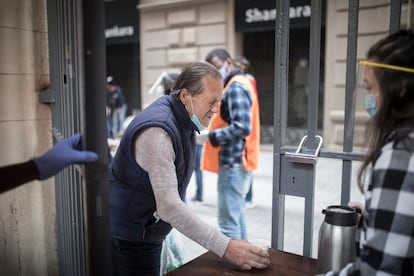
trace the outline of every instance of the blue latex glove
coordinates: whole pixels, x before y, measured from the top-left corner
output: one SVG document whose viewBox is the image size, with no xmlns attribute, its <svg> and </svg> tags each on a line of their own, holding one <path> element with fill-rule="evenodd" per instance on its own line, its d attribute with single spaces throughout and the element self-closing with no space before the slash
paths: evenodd
<svg viewBox="0 0 414 276">
<path fill-rule="evenodd" d="M 76 134 L 59 142 L 52 148 L 44 154 L 38 157 L 33 159 L 33 161 L 37 167 L 39 174 L 39 180 L 43 180 L 48 178 L 56 174 L 68 166 L 73 164 L 91 162 L 98 160 L 98 155 L 94 152 L 81 150 L 81 134 Z"/>
</svg>

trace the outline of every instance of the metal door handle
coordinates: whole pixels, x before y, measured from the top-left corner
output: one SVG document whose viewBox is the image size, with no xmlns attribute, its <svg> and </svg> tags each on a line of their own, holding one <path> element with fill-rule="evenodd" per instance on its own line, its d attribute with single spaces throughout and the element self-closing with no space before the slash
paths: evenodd
<svg viewBox="0 0 414 276">
<path fill-rule="evenodd" d="M 319 135 L 314 136 L 319 140 L 319 142 L 314 154 L 309 154 L 303 153 L 301 152 L 303 144 L 307 140 L 308 136 L 306 134 L 301 140 L 301 141 L 296 151 L 297 152 L 287 152 L 285 153 L 285 157 L 288 161 L 297 163 L 312 164 L 316 164 L 319 153 L 323 142 L 323 138 Z"/>
</svg>

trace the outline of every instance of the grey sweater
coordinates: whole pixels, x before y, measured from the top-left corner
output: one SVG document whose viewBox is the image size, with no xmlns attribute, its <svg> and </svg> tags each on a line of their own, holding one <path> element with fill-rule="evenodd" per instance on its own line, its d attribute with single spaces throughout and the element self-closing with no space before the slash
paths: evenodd
<svg viewBox="0 0 414 276">
<path fill-rule="evenodd" d="M 143 130 L 137 137 L 135 141 L 135 160 L 148 174 L 154 194 L 157 208 L 157 212 L 161 219 L 169 223 L 180 232 L 200 245 L 222 257 L 226 251 L 230 238 L 226 236 L 214 227 L 206 223 L 190 210 L 186 204 L 179 197 L 175 166 L 174 164 L 175 154 L 170 137 L 162 128 L 153 127 Z"/>
</svg>

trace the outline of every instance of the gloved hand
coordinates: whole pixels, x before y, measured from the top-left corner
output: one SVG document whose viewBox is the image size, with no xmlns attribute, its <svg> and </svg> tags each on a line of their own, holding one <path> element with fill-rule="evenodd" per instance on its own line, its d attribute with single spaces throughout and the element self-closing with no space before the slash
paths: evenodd
<svg viewBox="0 0 414 276">
<path fill-rule="evenodd" d="M 98 155 L 94 152 L 81 150 L 81 134 L 76 134 L 57 143 L 57 144 L 44 154 L 32 160 L 35 164 L 38 170 L 39 174 L 39 180 L 43 180 L 48 178 L 56 174 L 63 169 L 68 166 L 73 164 L 91 162 L 98 160 Z"/>
<path fill-rule="evenodd" d="M 208 130 L 204 130 L 199 133 L 201 134 L 197 134 L 196 137 L 196 143 L 199 144 L 203 144 L 209 141 L 209 132 Z"/>
</svg>

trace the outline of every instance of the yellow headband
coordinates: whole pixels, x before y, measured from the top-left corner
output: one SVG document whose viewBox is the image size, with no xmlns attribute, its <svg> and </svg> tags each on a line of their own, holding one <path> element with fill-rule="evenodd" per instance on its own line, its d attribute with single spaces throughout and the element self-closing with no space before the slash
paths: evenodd
<svg viewBox="0 0 414 276">
<path fill-rule="evenodd" d="M 360 61 L 359 60 L 359 64 L 364 65 L 377 67 L 389 69 L 402 71 L 412 73 L 414 73 L 414 69 L 412 68 L 398 66 L 386 64 L 373 62 L 368 61 L 364 60 Z"/>
<path fill-rule="evenodd" d="M 238 61 L 233 61 L 234 65 L 237 65 L 235 66 L 239 67 L 243 69 L 247 69 L 247 66 L 242 63 Z"/>
</svg>

